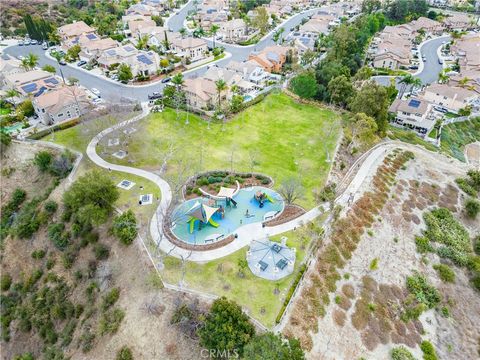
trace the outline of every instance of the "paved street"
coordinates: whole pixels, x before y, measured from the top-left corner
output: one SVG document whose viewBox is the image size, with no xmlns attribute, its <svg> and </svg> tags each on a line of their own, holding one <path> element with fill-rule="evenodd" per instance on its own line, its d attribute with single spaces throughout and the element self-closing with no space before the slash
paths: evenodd
<svg viewBox="0 0 480 360">
<path fill-rule="evenodd" d="M 438 75 L 442 69 L 442 65 L 438 63 L 438 58 L 437 51 L 444 41 L 449 41 L 449 36 L 446 36 L 437 38 L 425 43 L 420 50 L 420 59 L 425 54 L 426 61 L 418 74 L 414 75 L 421 79 L 423 85 L 430 84 L 437 81 Z M 392 77 L 388 76 L 378 76 L 374 78 L 380 85 L 388 86 Z M 397 84 L 397 89 L 399 80 L 398 76 L 396 80 Z"/>
<path fill-rule="evenodd" d="M 125 85 L 118 82 L 106 80 L 79 68 L 74 63 L 63 66 L 58 65 L 56 61 L 46 56 L 40 45 L 31 46 L 14 46 L 4 49 L 5 53 L 16 57 L 20 55 L 25 56 L 31 52 L 39 56 L 39 66 L 49 64 L 55 66 L 60 76 L 60 66 L 65 78 L 73 77 L 79 80 L 80 84 L 88 88 L 96 88 L 100 90 L 103 98 L 114 103 L 120 103 L 128 99 L 142 101 L 147 100 L 147 95 L 155 91 L 163 91 L 165 84 L 158 82 L 152 84 L 140 86 Z M 436 81 L 438 74 L 441 69 L 436 52 L 438 48 L 448 37 L 431 40 L 423 46 L 421 52 L 427 56 L 427 63 L 418 75 L 424 84 Z M 218 61 L 217 65 L 222 65 L 232 60 L 241 61 L 246 60 L 252 51 L 260 50 L 274 43 L 272 39 L 274 31 L 272 31 L 257 44 L 248 46 L 240 46 L 216 42 L 224 47 L 227 52 L 231 54 L 230 58 Z M 167 26 L 175 32 L 182 28 L 187 14 L 193 7 L 193 1 L 190 1 L 180 10 L 167 21 Z M 312 9 L 295 15 L 281 25 L 285 30 L 282 36 L 286 37 L 294 27 L 301 23 L 303 19 L 315 13 L 319 9 Z M 197 69 L 190 70 L 185 73 L 185 77 L 195 77 L 204 73 L 208 69 L 208 64 Z M 383 85 L 388 85 L 391 77 L 376 77 L 377 81 Z M 212 39 L 208 39 L 208 44 L 212 47 Z"/>
</svg>

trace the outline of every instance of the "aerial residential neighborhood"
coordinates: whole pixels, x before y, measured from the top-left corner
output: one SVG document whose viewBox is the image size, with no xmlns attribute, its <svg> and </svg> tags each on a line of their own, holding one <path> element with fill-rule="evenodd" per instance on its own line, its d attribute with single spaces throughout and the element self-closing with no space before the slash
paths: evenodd
<svg viewBox="0 0 480 360">
<path fill-rule="evenodd" d="M 302 360 L 309 359 L 374 359 L 397 360 L 476 359 L 480 357 L 480 45 L 480 2 L 447 0 L 341 0 L 223 0 L 27 1 L 3 0 L 0 16 L 0 276 L 1 358 L 17 360 L 56 359 L 186 359 Z"/>
</svg>

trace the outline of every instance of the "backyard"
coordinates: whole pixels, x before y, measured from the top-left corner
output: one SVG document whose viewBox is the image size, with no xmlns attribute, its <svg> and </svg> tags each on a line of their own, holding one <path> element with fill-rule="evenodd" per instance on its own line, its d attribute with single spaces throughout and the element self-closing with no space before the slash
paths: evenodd
<svg viewBox="0 0 480 360">
<path fill-rule="evenodd" d="M 260 172 L 273 177 L 275 183 L 274 187 L 278 188 L 285 179 L 299 177 L 304 189 L 304 196 L 296 202 L 300 205 L 310 209 L 314 204 L 313 190 L 322 186 L 327 177 L 331 163 L 327 161 L 329 155 L 332 159 L 341 127 L 340 116 L 333 111 L 306 104 L 299 104 L 285 94 L 271 94 L 264 100 L 240 113 L 225 124 L 214 122 L 210 123 L 190 113 L 186 124 L 186 112 L 180 112 L 178 121 L 175 110 L 167 109 L 162 113 L 151 114 L 148 118 L 133 126 L 136 130 L 127 138 L 128 146 L 106 149 L 112 152 L 103 155 L 107 161 L 158 171 L 167 157 L 166 179 L 178 178 L 183 168 L 184 178 L 197 172 L 216 169 L 252 172 Z M 121 160 L 110 154 L 120 149 L 128 151 L 128 156 Z M 105 138 L 103 146 L 109 140 Z"/>
</svg>

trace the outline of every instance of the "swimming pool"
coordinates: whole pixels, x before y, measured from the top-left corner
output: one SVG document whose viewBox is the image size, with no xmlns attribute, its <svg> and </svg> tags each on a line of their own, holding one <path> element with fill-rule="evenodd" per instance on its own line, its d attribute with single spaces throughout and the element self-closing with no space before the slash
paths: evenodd
<svg viewBox="0 0 480 360">
<path fill-rule="evenodd" d="M 253 100 L 253 97 L 249 95 L 245 95 L 243 98 L 245 103 L 246 102 Z"/>
<path fill-rule="evenodd" d="M 23 123 L 22 125 L 21 121 L 10 126 L 4 127 L 2 130 L 6 132 L 8 134 L 21 130 L 23 127 Z"/>
<path fill-rule="evenodd" d="M 210 223 L 204 224 L 200 224 L 200 220 L 195 222 L 193 232 L 191 232 L 191 227 L 189 221 L 192 217 L 187 214 L 190 209 L 195 206 L 197 202 L 201 204 L 211 204 L 212 200 L 205 198 L 195 198 L 184 202 L 175 209 L 172 216 L 173 221 L 172 232 L 176 237 L 186 243 L 200 245 L 219 241 L 231 234 L 239 227 L 243 225 L 267 220 L 276 216 L 284 210 L 284 202 L 280 194 L 271 189 L 258 186 L 247 188 L 242 188 L 233 199 L 237 203 L 236 207 L 226 205 L 226 200 L 217 200 L 213 206 L 218 207 L 222 206 L 225 210 L 223 218 L 219 212 L 215 213 L 212 217 L 213 222 L 219 226 L 214 228 Z M 274 202 L 265 201 L 263 207 L 260 207 L 259 203 L 253 196 L 259 191 L 266 193 Z M 246 215 L 248 209 L 248 217 Z"/>
</svg>

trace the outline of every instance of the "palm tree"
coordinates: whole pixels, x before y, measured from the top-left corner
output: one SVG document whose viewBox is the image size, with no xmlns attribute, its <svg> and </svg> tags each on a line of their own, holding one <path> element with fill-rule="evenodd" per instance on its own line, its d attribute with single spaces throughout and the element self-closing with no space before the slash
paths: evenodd
<svg viewBox="0 0 480 360">
<path fill-rule="evenodd" d="M 147 48 L 148 42 L 148 35 L 142 35 L 144 36 L 139 36 L 137 43 L 137 49 L 142 50 Z"/>
<path fill-rule="evenodd" d="M 285 30 L 283 27 L 280 27 L 274 34 L 272 38 L 276 43 L 279 42 L 281 42 L 282 38 L 282 35 Z"/>
<path fill-rule="evenodd" d="M 184 82 L 183 74 L 182 73 L 178 73 L 173 76 L 171 81 L 174 84 L 176 89 L 175 93 L 176 119 L 178 120 L 179 115 L 180 95 L 180 89 Z"/>
<path fill-rule="evenodd" d="M 38 64 L 39 57 L 36 55 L 32 53 L 30 53 L 26 56 L 28 57 L 23 58 L 21 62 L 21 66 L 24 70 L 28 71 L 31 70 L 37 66 Z"/>
<path fill-rule="evenodd" d="M 218 91 L 218 111 L 220 111 L 221 105 L 221 95 L 223 91 L 227 89 L 227 85 L 226 83 L 223 79 L 219 79 L 215 82 L 217 93 Z M 222 126 L 222 130 L 224 129 L 225 121 L 225 115 L 223 118 L 224 120 Z"/>
<path fill-rule="evenodd" d="M 7 99 L 11 99 L 19 95 L 19 92 L 16 90 L 12 88 L 13 89 L 10 89 L 6 90 L 5 94 L 5 98 Z"/>
<path fill-rule="evenodd" d="M 213 24 L 210 29 L 210 34 L 212 35 L 213 45 L 213 49 L 215 49 L 215 38 L 216 34 L 220 28 L 218 25 L 214 24 Z"/>
<path fill-rule="evenodd" d="M 165 29 L 164 34 L 164 39 L 162 43 L 163 43 L 163 47 L 164 46 L 166 51 L 168 51 L 170 49 L 170 45 L 167 34 L 167 32 Z"/>
<path fill-rule="evenodd" d="M 62 59 L 62 55 L 58 52 L 53 52 L 51 55 L 55 58 L 59 67 L 60 72 L 64 85 L 65 83 L 65 79 L 63 73 L 62 68 L 59 63 L 60 63 L 61 59 Z"/>
<path fill-rule="evenodd" d="M 458 82 L 460 86 L 460 87 L 465 88 L 467 86 L 471 79 L 467 77 L 462 78 L 459 82 Z"/>
<path fill-rule="evenodd" d="M 445 83 L 449 80 L 449 76 L 447 75 L 446 75 L 443 71 L 438 74 L 438 81 L 441 83 Z"/>
<path fill-rule="evenodd" d="M 399 82 L 402 86 L 400 94 L 400 99 L 402 98 L 407 87 L 407 86 L 411 86 L 415 82 L 415 78 L 410 74 L 406 74 L 408 75 L 404 75 Z"/>
<path fill-rule="evenodd" d="M 187 31 L 183 26 L 179 31 L 179 32 L 182 36 L 183 37 L 186 35 Z"/>
</svg>

